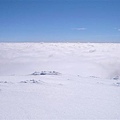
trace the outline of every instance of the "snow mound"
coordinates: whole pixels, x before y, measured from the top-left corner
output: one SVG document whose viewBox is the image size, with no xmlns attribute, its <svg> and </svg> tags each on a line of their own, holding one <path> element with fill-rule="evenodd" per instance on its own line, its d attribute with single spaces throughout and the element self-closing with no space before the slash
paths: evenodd
<svg viewBox="0 0 120 120">
<path fill-rule="evenodd" d="M 35 72 L 30 75 L 60 75 L 60 73 L 55 71 L 42 71 L 40 72 Z"/>
</svg>

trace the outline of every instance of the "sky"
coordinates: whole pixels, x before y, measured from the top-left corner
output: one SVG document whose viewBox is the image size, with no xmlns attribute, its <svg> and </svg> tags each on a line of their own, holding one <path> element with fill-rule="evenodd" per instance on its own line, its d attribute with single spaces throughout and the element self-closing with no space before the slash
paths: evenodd
<svg viewBox="0 0 120 120">
<path fill-rule="evenodd" d="M 120 42 L 120 0 L 0 0 L 0 42 Z"/>
</svg>

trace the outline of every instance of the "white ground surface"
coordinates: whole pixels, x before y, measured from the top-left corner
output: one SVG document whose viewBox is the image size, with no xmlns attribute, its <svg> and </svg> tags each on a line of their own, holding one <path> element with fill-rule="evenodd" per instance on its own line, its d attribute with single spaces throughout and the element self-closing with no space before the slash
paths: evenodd
<svg viewBox="0 0 120 120">
<path fill-rule="evenodd" d="M 23 120 L 54 119 L 109 119 L 120 119 L 120 78 L 119 80 L 120 72 L 120 44 L 115 44 L 111 43 L 107 44 L 99 43 L 0 43 L 0 120 Z M 38 72 L 45 71 L 55 71 L 61 73 L 57 75 L 30 75 L 36 71 Z M 118 79 L 112 79 L 116 77 Z"/>
</svg>

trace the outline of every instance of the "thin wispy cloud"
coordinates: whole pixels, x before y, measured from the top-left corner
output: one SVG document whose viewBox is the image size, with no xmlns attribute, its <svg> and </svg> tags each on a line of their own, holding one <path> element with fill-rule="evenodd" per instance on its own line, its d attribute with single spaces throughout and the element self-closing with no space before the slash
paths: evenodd
<svg viewBox="0 0 120 120">
<path fill-rule="evenodd" d="M 116 30 L 120 32 L 120 28 L 113 28 Z"/>
<path fill-rule="evenodd" d="M 83 31 L 87 29 L 88 28 L 83 27 L 79 27 L 77 28 L 73 28 L 74 30 Z"/>
<path fill-rule="evenodd" d="M 120 31 L 120 28 L 117 30 Z"/>
</svg>

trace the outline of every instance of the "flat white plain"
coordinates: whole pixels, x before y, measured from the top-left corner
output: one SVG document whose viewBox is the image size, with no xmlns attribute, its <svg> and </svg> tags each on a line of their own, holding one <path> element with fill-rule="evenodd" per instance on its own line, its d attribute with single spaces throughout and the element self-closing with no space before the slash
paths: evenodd
<svg viewBox="0 0 120 120">
<path fill-rule="evenodd" d="M 0 119 L 7 119 L 12 120 L 16 119 L 27 120 L 31 119 L 35 120 L 42 119 L 120 119 L 120 78 L 119 80 L 120 72 L 120 44 L 116 43 L 0 43 Z M 49 73 L 56 72 L 61 74 L 52 75 L 50 74 L 42 75 L 31 75 L 35 72 L 41 73 L 42 71 Z"/>
</svg>

